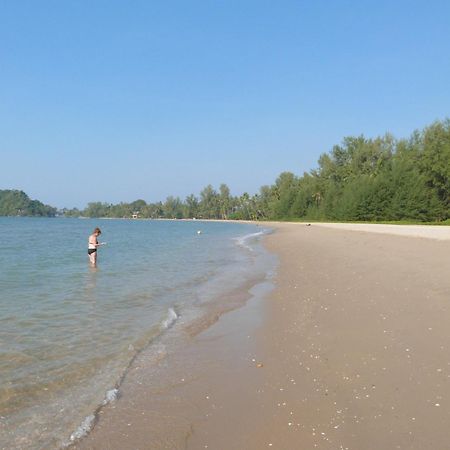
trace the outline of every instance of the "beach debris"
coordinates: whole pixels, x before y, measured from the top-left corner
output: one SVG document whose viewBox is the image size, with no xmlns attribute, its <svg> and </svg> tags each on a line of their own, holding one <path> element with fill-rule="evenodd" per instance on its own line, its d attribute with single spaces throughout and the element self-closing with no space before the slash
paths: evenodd
<svg viewBox="0 0 450 450">
<path fill-rule="evenodd" d="M 263 363 L 259 363 L 255 366 L 258 368 L 262 368 L 263 367 Z"/>
</svg>

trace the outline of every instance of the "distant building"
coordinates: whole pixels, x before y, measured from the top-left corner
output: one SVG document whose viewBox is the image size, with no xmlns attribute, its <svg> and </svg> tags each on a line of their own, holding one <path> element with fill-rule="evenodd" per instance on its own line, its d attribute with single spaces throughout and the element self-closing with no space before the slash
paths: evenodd
<svg viewBox="0 0 450 450">
<path fill-rule="evenodd" d="M 133 212 L 132 217 L 132 219 L 138 219 L 139 217 L 139 212 Z"/>
</svg>

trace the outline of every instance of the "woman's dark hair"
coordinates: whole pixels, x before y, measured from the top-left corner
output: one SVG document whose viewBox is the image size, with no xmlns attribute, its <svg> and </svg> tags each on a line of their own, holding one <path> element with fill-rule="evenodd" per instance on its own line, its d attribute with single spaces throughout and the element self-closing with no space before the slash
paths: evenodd
<svg viewBox="0 0 450 450">
<path fill-rule="evenodd" d="M 101 232 L 100 228 L 97 227 L 95 228 L 93 233 L 95 234 L 96 233 L 101 234 Z"/>
</svg>

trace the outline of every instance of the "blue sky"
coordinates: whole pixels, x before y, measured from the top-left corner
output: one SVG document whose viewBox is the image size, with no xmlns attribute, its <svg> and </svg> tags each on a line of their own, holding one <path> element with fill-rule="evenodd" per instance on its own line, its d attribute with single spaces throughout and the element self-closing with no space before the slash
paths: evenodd
<svg viewBox="0 0 450 450">
<path fill-rule="evenodd" d="M 316 167 L 317 158 L 348 135 L 378 136 L 388 131 L 401 138 L 415 130 L 450 115 L 450 1 L 255 1 L 251 0 L 157 1 L 0 1 L 0 189 L 22 189 L 32 197 L 59 207 L 84 207 L 88 201 L 121 202 L 141 198 L 148 201 L 164 200 L 168 195 L 184 196 L 199 192 L 206 184 L 228 183 L 233 194 L 256 193 L 261 185 L 273 183 L 278 174 L 287 170 L 299 174 Z"/>
</svg>

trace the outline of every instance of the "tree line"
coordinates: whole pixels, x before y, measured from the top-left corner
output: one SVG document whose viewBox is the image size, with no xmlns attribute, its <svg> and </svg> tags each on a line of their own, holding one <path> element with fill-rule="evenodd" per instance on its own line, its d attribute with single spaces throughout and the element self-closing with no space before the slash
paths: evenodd
<svg viewBox="0 0 450 450">
<path fill-rule="evenodd" d="M 318 162 L 318 168 L 299 177 L 288 172 L 280 174 L 274 185 L 262 188 L 258 197 L 261 208 L 269 218 L 303 218 L 321 220 L 364 221 L 390 221 L 403 220 L 426 221 L 442 221 L 450 218 L 450 120 L 447 119 L 415 132 L 407 139 L 398 140 L 389 134 L 369 140 L 363 136 L 345 138 L 341 145 L 337 145 L 328 153 L 321 155 Z"/>
<path fill-rule="evenodd" d="M 142 199 L 127 203 L 112 204 L 101 202 L 90 202 L 85 209 L 63 209 L 60 214 L 70 217 L 123 217 L 180 219 L 185 218 L 212 219 L 280 220 L 391 221 L 405 220 L 442 222 L 450 219 L 450 119 L 445 119 L 415 132 L 407 139 L 397 139 L 389 133 L 372 139 L 361 136 L 344 138 L 341 144 L 335 146 L 327 153 L 321 155 L 316 168 L 300 176 L 290 172 L 282 172 L 272 185 L 262 186 L 257 194 L 251 195 L 247 193 L 233 197 L 227 184 L 221 184 L 217 190 L 211 185 L 206 186 L 198 196 L 191 194 L 183 200 L 178 197 L 169 196 L 164 202 L 148 203 Z"/>
<path fill-rule="evenodd" d="M 53 217 L 57 214 L 57 209 L 48 205 L 45 205 L 41 202 L 37 200 L 31 200 L 25 192 L 18 190 L 0 190 L 0 216 L 32 216 Z"/>
<path fill-rule="evenodd" d="M 331 151 L 320 156 L 317 168 L 300 176 L 287 172 L 280 174 L 274 184 L 261 187 L 258 193 L 252 196 L 247 193 L 233 197 L 227 184 L 221 184 L 217 191 L 210 184 L 201 191 L 199 197 L 192 194 L 183 200 L 170 196 L 163 202 L 147 204 L 144 200 L 113 205 L 99 202 L 89 203 L 84 211 L 66 211 L 66 215 L 81 215 L 89 217 L 126 217 L 161 218 L 245 219 L 250 220 L 288 220 L 292 219 L 354 221 L 396 221 L 401 220 L 424 221 L 444 221 L 450 218 L 450 119 L 436 122 L 420 131 L 414 131 L 408 139 L 396 139 L 390 134 L 374 138 L 361 136 L 344 138 L 342 143 L 333 147 Z"/>
</svg>

